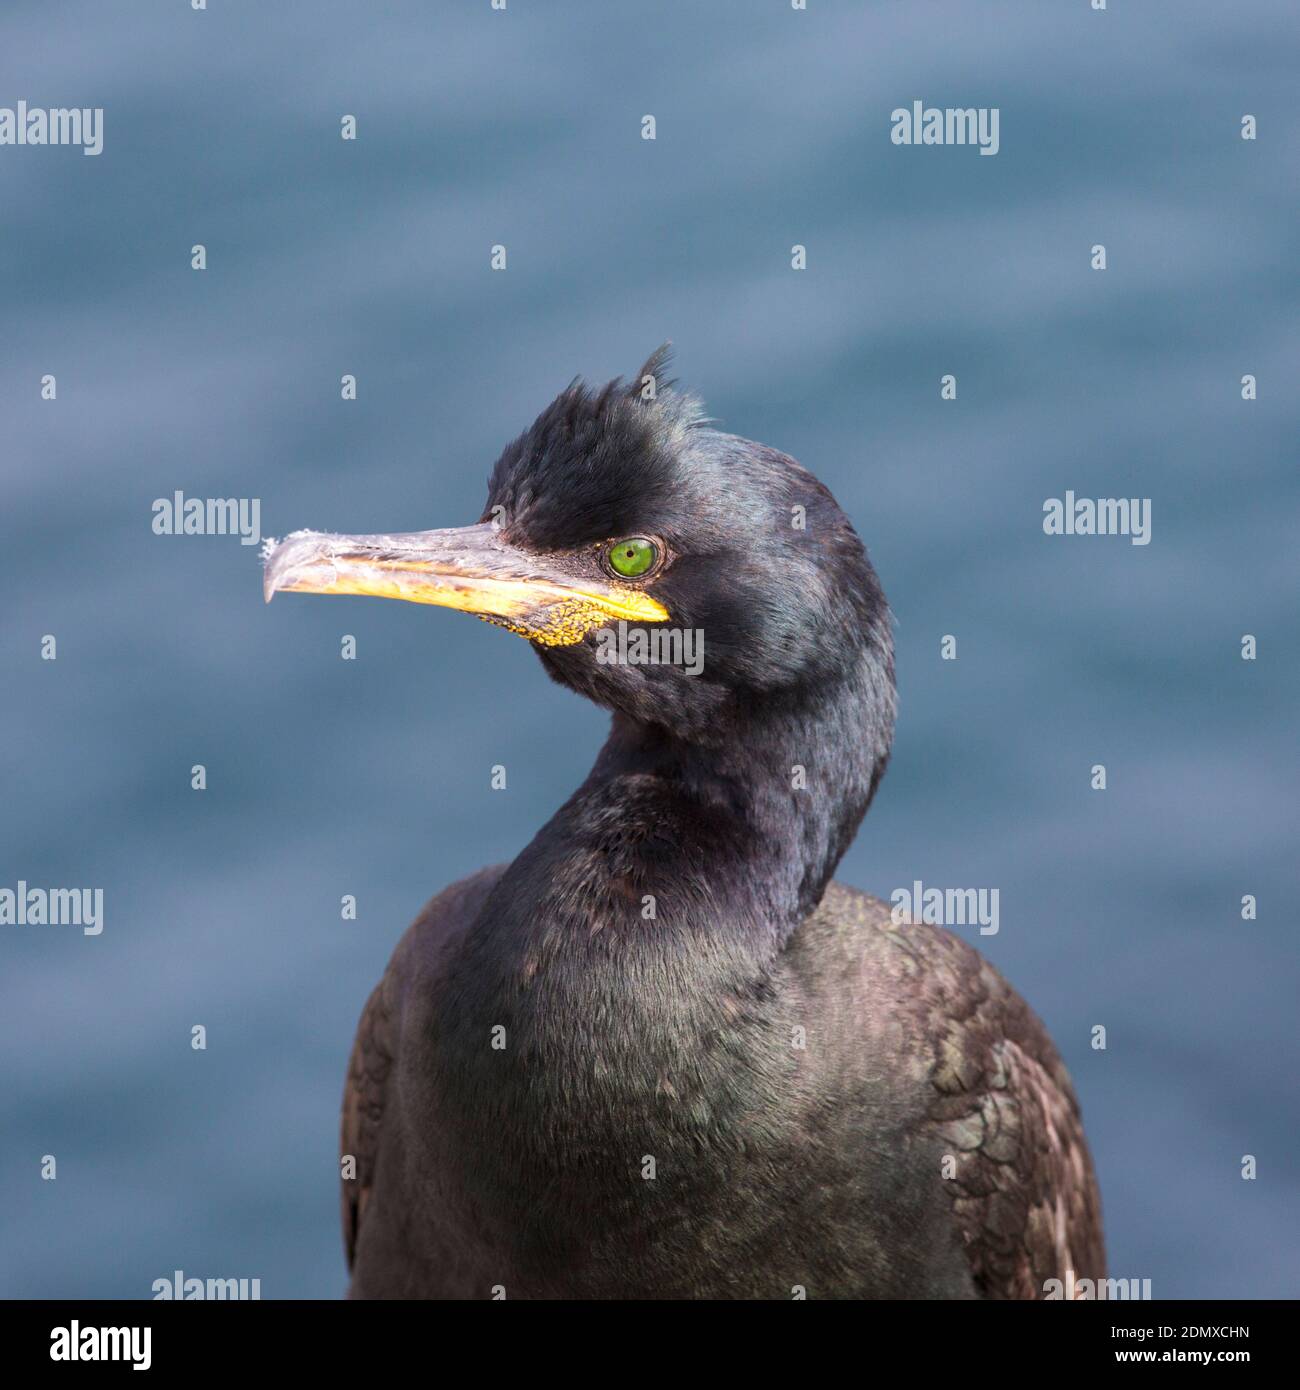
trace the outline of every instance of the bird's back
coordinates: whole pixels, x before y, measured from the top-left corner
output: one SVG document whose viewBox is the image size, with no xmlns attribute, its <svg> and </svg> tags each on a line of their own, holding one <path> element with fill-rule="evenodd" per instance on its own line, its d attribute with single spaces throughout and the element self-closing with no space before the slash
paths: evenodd
<svg viewBox="0 0 1300 1390">
<path fill-rule="evenodd" d="M 929 1193 L 936 1209 L 949 1216 L 977 1297 L 1043 1298 L 1048 1280 L 1105 1274 L 1099 1196 L 1072 1083 L 1040 1019 L 991 964 L 964 941 L 945 929 L 917 923 L 895 924 L 885 902 L 833 882 L 818 909 L 795 935 L 787 966 L 823 1011 L 810 1033 L 809 1047 L 822 1046 L 828 1054 L 823 1069 L 848 1096 L 870 1097 L 879 1115 L 878 1138 L 892 1131 L 891 1156 L 873 1176 L 883 1186 L 891 1169 L 898 1185 Z"/>
</svg>

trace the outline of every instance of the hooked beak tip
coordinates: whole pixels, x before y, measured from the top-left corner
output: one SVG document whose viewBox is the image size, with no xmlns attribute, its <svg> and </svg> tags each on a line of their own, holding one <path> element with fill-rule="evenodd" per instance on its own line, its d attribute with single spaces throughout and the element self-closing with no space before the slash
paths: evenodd
<svg viewBox="0 0 1300 1390">
<path fill-rule="evenodd" d="M 276 593 L 286 586 L 286 580 L 291 580 L 296 567 L 305 559 L 313 556 L 312 545 L 319 545 L 323 534 L 307 530 L 301 530 L 291 533 L 282 539 L 266 538 L 261 551 L 263 570 L 263 589 L 264 601 L 269 604 Z"/>
<path fill-rule="evenodd" d="M 273 598 L 276 588 L 273 576 L 271 561 L 278 544 L 275 538 L 268 537 L 263 544 L 260 557 L 263 570 L 263 589 L 264 601 L 269 604 Z"/>
</svg>

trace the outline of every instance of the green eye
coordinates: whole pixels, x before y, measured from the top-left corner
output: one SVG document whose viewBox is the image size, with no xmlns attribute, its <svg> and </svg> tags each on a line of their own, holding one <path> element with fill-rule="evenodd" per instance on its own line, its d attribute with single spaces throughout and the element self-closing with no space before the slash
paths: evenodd
<svg viewBox="0 0 1300 1390">
<path fill-rule="evenodd" d="M 642 576 L 653 568 L 658 559 L 659 552 L 656 543 L 643 537 L 630 537 L 614 543 L 607 552 L 607 559 L 610 566 L 618 575 L 630 578 Z"/>
</svg>

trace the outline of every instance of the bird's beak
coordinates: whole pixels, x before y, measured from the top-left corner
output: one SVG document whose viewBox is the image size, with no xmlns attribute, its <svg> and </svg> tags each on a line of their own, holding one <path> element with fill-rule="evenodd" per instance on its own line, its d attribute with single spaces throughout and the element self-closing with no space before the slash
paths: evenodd
<svg viewBox="0 0 1300 1390">
<path fill-rule="evenodd" d="M 568 574 L 562 564 L 505 543 L 492 522 L 472 526 L 388 535 L 339 535 L 299 530 L 277 543 L 269 541 L 264 552 L 264 596 L 268 603 L 277 591 L 379 596 L 447 607 L 474 614 L 546 645 L 569 645 L 581 641 L 587 632 L 612 620 L 659 623 L 670 616 L 662 604 L 640 589 L 609 583 L 586 574 Z"/>
</svg>

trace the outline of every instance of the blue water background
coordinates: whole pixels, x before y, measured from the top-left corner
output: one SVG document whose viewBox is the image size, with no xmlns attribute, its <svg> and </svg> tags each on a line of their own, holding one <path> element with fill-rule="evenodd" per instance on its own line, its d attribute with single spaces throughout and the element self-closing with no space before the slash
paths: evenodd
<svg viewBox="0 0 1300 1390">
<path fill-rule="evenodd" d="M 431 891 L 518 850 L 580 779 L 604 736 L 605 717 L 545 679 L 526 643 L 453 614 L 358 599 L 261 601 L 258 552 L 229 538 L 160 538 L 149 529 L 156 497 L 260 497 L 264 531 L 409 529 L 475 520 L 495 454 L 571 376 L 629 374 L 663 338 L 677 343 L 677 369 L 726 428 L 788 450 L 828 482 L 866 540 L 896 610 L 901 714 L 893 765 L 839 877 L 881 895 L 919 880 L 1001 890 L 1001 932 L 978 942 L 1047 1020 L 1076 1079 L 1101 1177 L 1113 1271 L 1176 1297 L 1297 1293 L 1296 598 L 1300 14 L 1293 3 L 878 3 L 559 3 L 460 4 L 22 3 L 0 12 L 0 104 L 103 106 L 104 152 L 0 147 L 0 882 L 103 887 L 107 927 L 93 940 L 66 928 L 0 928 L 0 1295 L 144 1296 L 171 1271 L 261 1278 L 263 1296 L 337 1296 L 345 1283 L 337 1221 L 336 1107 L 356 1017 L 402 929 Z M 1152 543 L 1045 537 L 1041 503 L 1064 493 L 1152 498 Z M 999 108 L 1001 152 L 892 146 L 888 113 L 913 102 Z M 341 114 L 358 116 L 358 141 L 339 139 Z M 359 660 L 339 660 L 341 634 L 357 636 Z"/>
</svg>

